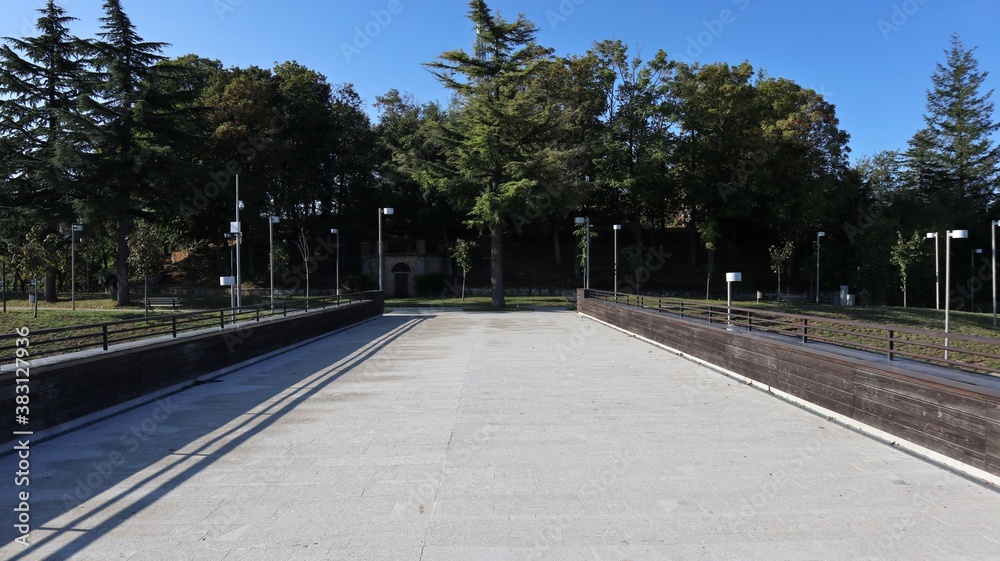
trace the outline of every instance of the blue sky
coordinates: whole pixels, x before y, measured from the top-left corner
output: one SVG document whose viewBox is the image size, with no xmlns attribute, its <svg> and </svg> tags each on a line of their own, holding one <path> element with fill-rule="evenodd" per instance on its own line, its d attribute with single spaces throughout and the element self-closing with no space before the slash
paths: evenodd
<svg viewBox="0 0 1000 561">
<path fill-rule="evenodd" d="M 921 126 L 926 94 L 936 62 L 942 61 L 952 33 L 959 33 L 967 46 L 980 46 L 977 55 L 982 70 L 991 71 L 988 88 L 1000 85 L 1000 3 L 992 0 L 729 0 L 641 2 L 637 0 L 495 0 L 489 5 L 511 19 L 521 12 L 540 26 L 539 42 L 563 54 L 583 54 L 595 40 L 617 39 L 642 48 L 647 58 L 661 48 L 675 58 L 686 61 L 739 63 L 745 60 L 774 76 L 788 78 L 824 94 L 836 107 L 841 126 L 851 134 L 852 159 L 886 149 L 900 149 Z M 418 100 L 447 99 L 447 94 L 421 65 L 447 50 L 470 47 L 474 37 L 465 1 L 363 0 L 182 0 L 156 1 L 124 0 L 125 8 L 145 40 L 169 42 L 168 56 L 192 53 L 221 60 L 225 66 L 272 66 L 276 61 L 295 60 L 326 75 L 330 83 L 353 83 L 372 115 L 374 98 L 392 88 L 412 93 Z M 0 35 L 21 37 L 31 33 L 41 0 L 4 0 L 0 9 Z M 61 5 L 78 21 L 73 32 L 89 38 L 97 31 L 101 0 L 62 0 Z"/>
</svg>

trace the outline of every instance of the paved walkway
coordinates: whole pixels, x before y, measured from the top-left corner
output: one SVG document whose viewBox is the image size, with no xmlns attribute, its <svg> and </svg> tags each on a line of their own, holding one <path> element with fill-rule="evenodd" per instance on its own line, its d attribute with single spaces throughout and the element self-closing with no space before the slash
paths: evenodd
<svg viewBox="0 0 1000 561">
<path fill-rule="evenodd" d="M 119 416 L 30 447 L 30 548 L 13 542 L 15 456 L 0 458 L 0 512 L 4 538 L 0 559 L 161 560 L 357 560 L 417 561 L 544 560 L 585 561 L 721 559 L 996 559 L 1000 554 L 1000 493 L 860 435 L 747 386 L 569 312 L 470 313 L 401 311 Z"/>
</svg>

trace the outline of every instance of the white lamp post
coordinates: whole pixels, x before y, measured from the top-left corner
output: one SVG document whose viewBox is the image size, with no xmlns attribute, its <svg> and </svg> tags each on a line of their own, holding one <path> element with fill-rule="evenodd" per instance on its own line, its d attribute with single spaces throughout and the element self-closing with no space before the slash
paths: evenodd
<svg viewBox="0 0 1000 561">
<path fill-rule="evenodd" d="M 970 283 L 975 282 L 971 279 L 975 279 L 975 263 L 976 255 L 980 255 L 983 254 L 983 249 L 978 248 L 971 251 L 971 274 L 970 279 Z M 971 299 L 970 309 L 972 313 L 975 313 L 975 292 L 976 292 L 971 284 L 969 288 L 970 289 Z"/>
<path fill-rule="evenodd" d="M 936 301 L 936 310 L 940 310 L 941 307 L 940 302 L 941 289 L 940 291 L 940 271 L 939 248 L 939 236 L 937 232 L 931 232 L 926 234 L 926 238 L 929 239 L 933 238 L 935 241 L 935 279 Z"/>
<path fill-rule="evenodd" d="M 274 285 L 274 247 L 273 228 L 275 224 L 280 222 L 280 217 L 276 216 L 269 216 L 269 249 L 270 271 L 270 303 L 272 310 L 275 302 Z"/>
<path fill-rule="evenodd" d="M 732 290 L 732 284 L 735 282 L 742 282 L 742 274 L 739 272 L 726 273 L 727 289 L 727 323 L 731 323 Z"/>
<path fill-rule="evenodd" d="M 622 228 L 622 224 L 616 224 L 613 226 L 614 234 L 614 249 L 615 253 L 614 258 L 614 292 L 617 297 L 618 289 L 618 233 Z"/>
<path fill-rule="evenodd" d="M 231 229 L 232 233 L 236 234 L 236 307 L 242 308 L 241 281 L 241 241 L 242 233 L 240 221 L 240 211 L 244 206 L 239 196 L 239 175 L 237 174 L 235 178 L 236 184 L 236 221 Z"/>
<path fill-rule="evenodd" d="M 1000 225 L 1000 220 L 993 220 L 991 224 L 992 252 L 992 268 L 991 272 L 992 282 L 993 306 L 993 326 L 997 327 L 997 281 L 996 277 L 997 271 L 997 257 L 996 234 L 996 230 Z"/>
<path fill-rule="evenodd" d="M 577 224 L 581 224 L 585 225 L 585 252 L 584 259 L 585 263 L 584 278 L 584 288 L 589 290 L 590 286 L 590 226 L 589 217 L 576 217 L 573 221 Z"/>
<path fill-rule="evenodd" d="M 339 296 L 340 295 L 339 272 L 339 255 L 340 251 L 339 234 L 339 229 L 334 228 L 329 231 L 336 236 L 336 254 L 335 279 L 336 295 Z"/>
<path fill-rule="evenodd" d="M 945 301 L 945 360 L 949 359 L 949 349 L 948 351 L 949 340 L 947 336 L 950 328 L 950 268 L 950 248 L 952 239 L 968 239 L 968 230 L 948 230 L 946 244 L 946 273 L 945 292 L 946 296 Z"/>
<path fill-rule="evenodd" d="M 82 232 L 84 228 L 82 224 L 73 224 L 71 228 L 71 294 L 72 310 L 76 310 L 75 299 L 75 238 L 77 232 Z"/>
<path fill-rule="evenodd" d="M 388 207 L 379 209 L 378 224 L 378 257 L 379 261 L 378 265 L 379 277 L 379 290 L 384 292 L 384 261 L 383 252 L 382 229 L 382 215 L 394 215 L 394 208 Z"/>
<path fill-rule="evenodd" d="M 820 239 L 826 236 L 826 234 L 823 230 L 817 233 L 817 252 L 816 275 L 816 303 L 819 304 L 820 302 Z"/>
</svg>

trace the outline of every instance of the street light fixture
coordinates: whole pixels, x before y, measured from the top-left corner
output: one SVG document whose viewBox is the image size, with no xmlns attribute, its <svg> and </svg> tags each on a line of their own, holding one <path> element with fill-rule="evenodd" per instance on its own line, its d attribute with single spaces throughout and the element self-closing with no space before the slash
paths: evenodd
<svg viewBox="0 0 1000 561">
<path fill-rule="evenodd" d="M 950 263 L 950 248 L 952 239 L 967 239 L 969 234 L 968 230 L 948 230 L 946 244 L 946 274 L 945 291 L 946 295 L 945 302 L 945 360 L 949 359 L 949 339 L 947 336 L 950 326 L 950 297 L 947 296 L 950 294 L 950 274 L 951 270 Z"/>
<path fill-rule="evenodd" d="M 589 217 L 576 217 L 573 221 L 577 224 L 583 224 L 585 227 L 585 252 L 584 259 L 585 263 L 584 278 L 584 289 L 590 289 L 590 224 Z"/>
<path fill-rule="evenodd" d="M 85 229 L 82 224 L 73 224 L 71 228 L 71 294 L 72 310 L 76 310 L 75 291 L 76 286 L 75 281 L 75 241 L 77 232 L 81 232 Z"/>
<path fill-rule="evenodd" d="M 614 258 L 614 292 L 617 298 L 618 286 L 618 232 L 623 229 L 621 224 L 616 224 L 613 226 L 614 234 L 614 249 L 615 253 Z"/>
<path fill-rule="evenodd" d="M 378 218 L 378 257 L 379 261 L 378 265 L 379 277 L 379 290 L 384 292 L 384 260 L 383 251 L 382 228 L 382 215 L 394 215 L 394 209 L 390 207 L 385 208 L 380 208 Z"/>
<path fill-rule="evenodd" d="M 936 232 L 930 232 L 926 234 L 926 239 L 935 239 L 935 278 L 936 300 L 936 310 L 940 310 L 941 307 L 940 302 L 941 289 L 940 291 L 940 271 L 939 248 L 939 234 Z"/>
<path fill-rule="evenodd" d="M 335 283 L 336 291 L 336 295 L 339 297 L 340 293 L 339 274 L 340 252 L 339 229 L 334 228 L 329 231 L 336 236 L 336 245 L 335 243 L 336 250 Z"/>
<path fill-rule="evenodd" d="M 970 279 L 973 279 L 975 276 L 975 263 L 976 255 L 983 255 L 984 249 L 978 248 L 973 250 L 972 249 L 970 262 L 971 264 L 971 268 Z M 971 298 L 970 311 L 975 314 L 975 294 L 976 290 L 973 290 L 973 285 L 970 284 L 969 288 L 970 290 Z"/>
<path fill-rule="evenodd" d="M 819 304 L 820 302 L 820 239 L 826 236 L 826 232 L 820 230 L 817 234 L 817 252 L 816 275 L 816 303 Z"/>
<path fill-rule="evenodd" d="M 280 223 L 280 217 L 276 216 L 269 216 L 269 250 L 270 272 L 270 303 L 272 310 L 274 307 L 275 300 L 274 285 L 274 243 L 273 230 L 274 224 Z"/>
</svg>

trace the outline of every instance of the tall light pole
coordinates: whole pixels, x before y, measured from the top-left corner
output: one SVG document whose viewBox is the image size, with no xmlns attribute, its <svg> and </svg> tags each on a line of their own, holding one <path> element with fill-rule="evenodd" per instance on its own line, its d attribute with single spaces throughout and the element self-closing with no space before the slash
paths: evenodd
<svg viewBox="0 0 1000 561">
<path fill-rule="evenodd" d="M 590 224 L 589 217 L 576 217 L 574 221 L 577 224 L 583 224 L 585 227 L 585 252 L 584 259 L 585 263 L 584 278 L 584 289 L 590 289 Z"/>
<path fill-rule="evenodd" d="M 334 228 L 329 231 L 336 236 L 336 261 L 335 272 L 336 270 L 335 279 L 336 295 L 339 296 L 340 294 L 339 274 L 340 250 L 339 233 L 339 229 Z"/>
<path fill-rule="evenodd" d="M 1000 225 L 1000 220 L 992 220 L 991 225 L 992 251 L 992 268 L 991 272 L 992 282 L 993 304 L 993 326 L 997 327 L 997 253 L 996 234 L 996 230 Z"/>
<path fill-rule="evenodd" d="M 816 303 L 819 304 L 820 302 L 820 239 L 826 236 L 826 232 L 820 230 L 817 234 L 817 252 L 816 275 Z"/>
<path fill-rule="evenodd" d="M 616 224 L 613 226 L 614 234 L 614 253 L 615 251 L 614 260 L 614 292 L 617 296 L 618 288 L 618 233 L 622 228 L 622 224 Z"/>
<path fill-rule="evenodd" d="M 71 228 L 71 292 L 72 310 L 76 310 L 75 295 L 75 290 L 76 286 L 75 281 L 75 238 L 77 232 L 82 232 L 84 228 L 82 224 L 73 224 Z"/>
<path fill-rule="evenodd" d="M 378 256 L 379 286 L 379 290 L 384 292 L 384 262 L 383 251 L 382 228 L 382 215 L 394 215 L 394 208 L 388 207 L 379 209 L 378 224 Z"/>
<path fill-rule="evenodd" d="M 274 284 L 274 243 L 273 228 L 275 224 L 280 222 L 280 217 L 276 216 L 269 216 L 269 251 L 270 273 L 270 300 L 271 308 L 273 309 L 275 301 Z"/>
<path fill-rule="evenodd" d="M 949 359 L 949 352 L 948 348 L 949 342 L 947 335 L 949 333 L 950 325 L 949 321 L 950 319 L 950 274 L 951 270 L 950 263 L 950 248 L 952 239 L 968 239 L 968 230 L 948 230 L 946 244 L 946 273 L 945 292 L 946 296 L 945 301 L 945 360 Z"/>
<path fill-rule="evenodd" d="M 239 196 L 239 176 L 237 173 L 235 178 L 236 186 L 236 221 L 233 225 L 232 231 L 236 236 L 236 308 L 242 308 L 242 301 L 241 252 L 241 245 L 242 231 L 240 221 L 240 214 L 243 204 Z"/>
<path fill-rule="evenodd" d="M 926 234 L 926 239 L 935 239 L 935 279 L 936 301 L 936 310 L 941 310 L 940 299 L 941 295 L 940 284 L 940 271 L 939 248 L 939 234 L 936 232 L 930 232 Z"/>
<path fill-rule="evenodd" d="M 971 302 L 970 309 L 972 313 L 975 313 L 975 289 L 973 291 L 975 274 L 975 263 L 976 255 L 980 255 L 983 254 L 983 249 L 978 248 L 971 251 L 971 261 L 970 286 L 969 286 L 971 297 Z"/>
</svg>

